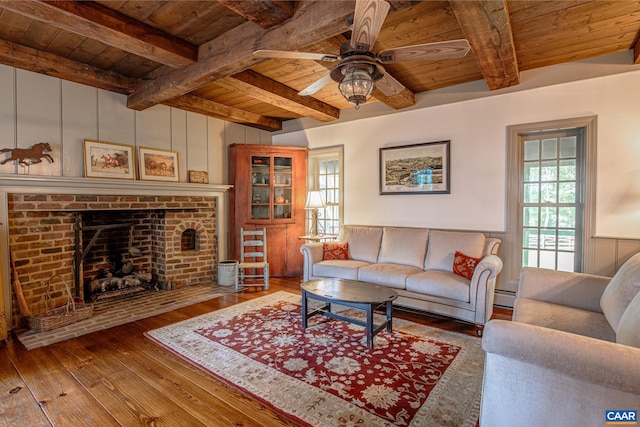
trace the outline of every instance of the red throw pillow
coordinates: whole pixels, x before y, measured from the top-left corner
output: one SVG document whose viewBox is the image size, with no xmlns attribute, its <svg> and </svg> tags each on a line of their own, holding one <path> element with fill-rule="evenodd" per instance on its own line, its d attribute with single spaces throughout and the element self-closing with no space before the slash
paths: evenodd
<svg viewBox="0 0 640 427">
<path fill-rule="evenodd" d="M 323 242 L 323 260 L 349 260 L 348 242 L 337 243 L 331 242 Z"/>
<path fill-rule="evenodd" d="M 468 256 L 460 252 L 456 251 L 454 258 L 453 267 L 453 272 L 457 274 L 470 280 L 473 276 L 474 271 L 481 258 L 476 258 Z"/>
</svg>

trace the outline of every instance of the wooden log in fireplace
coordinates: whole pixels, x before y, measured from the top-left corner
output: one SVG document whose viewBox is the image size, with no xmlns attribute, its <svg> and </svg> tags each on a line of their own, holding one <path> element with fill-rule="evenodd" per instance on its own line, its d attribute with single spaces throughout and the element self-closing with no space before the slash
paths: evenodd
<svg viewBox="0 0 640 427">
<path fill-rule="evenodd" d="M 74 288 L 75 296 L 79 298 L 82 285 L 80 274 L 82 263 L 102 232 L 106 230 L 121 228 L 129 228 L 133 225 L 131 223 L 88 226 L 83 227 L 81 223 L 81 217 L 79 213 L 76 213 L 74 221 Z M 83 247 L 81 237 L 82 231 L 95 231 L 95 232 L 88 244 Z"/>
</svg>

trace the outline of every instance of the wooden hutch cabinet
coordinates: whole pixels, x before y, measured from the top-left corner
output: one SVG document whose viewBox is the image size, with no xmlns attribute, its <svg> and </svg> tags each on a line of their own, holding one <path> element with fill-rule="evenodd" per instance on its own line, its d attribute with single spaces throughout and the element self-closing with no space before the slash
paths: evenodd
<svg viewBox="0 0 640 427">
<path fill-rule="evenodd" d="M 297 276 L 302 274 L 302 256 L 299 251 L 303 241 L 298 238 L 305 234 L 305 206 L 307 171 L 307 148 L 246 144 L 231 144 L 229 148 L 229 180 L 233 187 L 230 193 L 230 248 L 234 259 L 240 260 L 239 236 L 241 227 L 252 230 L 267 228 L 267 252 L 271 277 L 286 276 Z"/>
</svg>

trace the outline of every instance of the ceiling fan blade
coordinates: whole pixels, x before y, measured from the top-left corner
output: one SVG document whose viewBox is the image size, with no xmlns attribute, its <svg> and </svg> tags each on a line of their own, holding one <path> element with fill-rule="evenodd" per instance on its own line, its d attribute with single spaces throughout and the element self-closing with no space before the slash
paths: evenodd
<svg viewBox="0 0 640 427">
<path fill-rule="evenodd" d="M 339 58 L 338 55 L 331 54 L 317 53 L 305 52 L 291 51 L 269 50 L 257 50 L 252 53 L 256 56 L 263 58 L 274 58 L 297 59 L 304 59 L 324 61 L 333 62 L 338 61 Z"/>
<path fill-rule="evenodd" d="M 383 92 L 386 96 L 392 96 L 402 92 L 405 88 L 403 85 L 390 75 L 386 72 L 383 77 L 375 83 L 375 86 Z"/>
<path fill-rule="evenodd" d="M 306 96 L 314 94 L 328 84 L 333 81 L 330 74 L 328 74 L 323 77 L 317 80 L 313 83 L 298 93 L 298 95 L 302 96 Z"/>
<path fill-rule="evenodd" d="M 384 22 L 390 7 L 389 3 L 383 0 L 356 0 L 356 5 L 355 10 L 353 27 L 351 39 L 351 47 L 357 52 L 367 52 L 372 48 Z"/>
<path fill-rule="evenodd" d="M 435 60 L 457 58 L 462 58 L 469 52 L 470 46 L 467 40 L 463 39 L 448 41 L 438 42 L 387 49 L 380 52 L 377 56 L 378 63 L 386 64 L 396 62 L 424 60 Z"/>
</svg>

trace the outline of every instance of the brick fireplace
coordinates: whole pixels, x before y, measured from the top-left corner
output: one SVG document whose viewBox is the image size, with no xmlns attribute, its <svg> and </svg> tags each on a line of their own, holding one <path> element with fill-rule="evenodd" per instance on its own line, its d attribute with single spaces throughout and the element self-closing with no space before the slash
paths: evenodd
<svg viewBox="0 0 640 427">
<path fill-rule="evenodd" d="M 33 314 L 46 310 L 43 302 L 48 280 L 52 275 L 62 275 L 76 296 L 88 299 L 89 283 L 101 272 L 115 272 L 125 263 L 131 263 L 136 271 L 151 272 L 153 285 L 159 290 L 217 281 L 217 260 L 224 258 L 226 251 L 220 249 L 221 232 L 219 228 L 221 207 L 224 203 L 223 193 L 229 186 L 220 186 L 213 191 L 183 184 L 133 183 L 114 184 L 116 189 L 96 188 L 91 195 L 91 182 L 82 184 L 76 193 L 70 194 L 74 185 L 48 189 L 21 188 L 5 192 L 6 219 L 1 218 L 8 242 L 7 253 L 11 253 L 25 299 Z M 62 281 L 53 281 L 50 288 L 53 306 L 61 305 L 66 299 Z M 20 315 L 15 292 L 9 291 L 10 310 L 6 312 L 13 325 L 17 325 Z M 156 195 L 127 194 L 156 189 Z M 3 289 L 6 301 L 8 283 L 4 280 Z M 5 261 L 2 271 L 11 271 Z M 103 194 L 115 192 L 123 194 Z"/>
</svg>

